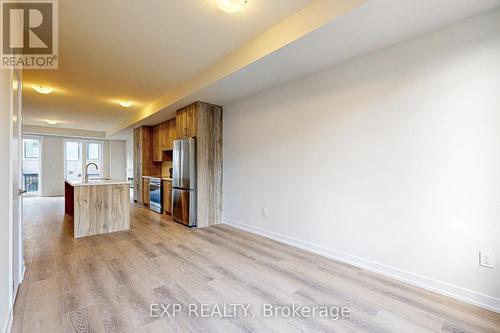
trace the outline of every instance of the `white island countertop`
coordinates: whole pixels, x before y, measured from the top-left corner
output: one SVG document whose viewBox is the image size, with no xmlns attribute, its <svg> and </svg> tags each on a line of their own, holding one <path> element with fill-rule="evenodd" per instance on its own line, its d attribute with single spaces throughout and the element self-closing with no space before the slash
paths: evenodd
<svg viewBox="0 0 500 333">
<path fill-rule="evenodd" d="M 75 187 L 86 186 L 94 186 L 115 185 L 130 185 L 130 182 L 128 181 L 109 179 L 94 179 L 90 178 L 90 179 L 84 181 L 82 180 L 75 181 L 73 180 L 69 180 L 65 179 L 66 182 L 70 185 Z"/>
</svg>

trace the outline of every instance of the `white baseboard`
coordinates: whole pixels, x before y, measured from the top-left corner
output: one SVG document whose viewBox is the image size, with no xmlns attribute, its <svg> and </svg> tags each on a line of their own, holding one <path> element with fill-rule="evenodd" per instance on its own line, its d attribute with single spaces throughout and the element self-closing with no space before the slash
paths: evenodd
<svg viewBox="0 0 500 333">
<path fill-rule="evenodd" d="M 10 333 L 12 328 L 13 316 L 13 307 L 11 307 L 8 312 L 4 322 L 3 331 L 1 332 L 6 333 Z"/>
<path fill-rule="evenodd" d="M 23 262 L 22 267 L 23 267 L 20 283 L 22 283 L 23 282 L 25 277 L 26 271 L 26 262 L 23 258 Z"/>
<path fill-rule="evenodd" d="M 64 195 L 64 193 L 60 194 L 62 193 L 47 193 L 49 194 L 45 194 L 38 196 L 41 197 L 63 197 Z"/>
<path fill-rule="evenodd" d="M 229 219 L 224 219 L 224 223 L 243 230 L 265 237 L 314 253 L 339 261 L 373 272 L 396 279 L 403 282 L 434 292 L 454 298 L 495 312 L 500 313 L 500 299 L 440 281 L 394 267 L 356 256 L 343 252 L 328 248 L 282 234 L 260 228 Z"/>
<path fill-rule="evenodd" d="M 25 259 L 24 261 L 23 259 L 22 268 L 22 272 L 20 278 L 19 284 L 15 287 L 15 289 L 13 293 L 13 304 L 15 304 L 15 300 L 16 302 L 18 292 L 21 285 L 24 280 L 25 275 L 26 271 Z"/>
<path fill-rule="evenodd" d="M 5 333 L 10 333 L 12 325 L 13 319 L 13 314 L 14 304 L 9 311 L 8 316 L 8 318 L 6 319 L 4 327 L 2 332 Z M 14 292 L 13 301 L 15 305 L 15 300 L 17 299 L 17 295 L 22 282 L 24 281 L 26 270 L 25 260 L 23 260 L 23 267 L 22 271 L 21 278 L 19 285 L 15 288 Z"/>
</svg>

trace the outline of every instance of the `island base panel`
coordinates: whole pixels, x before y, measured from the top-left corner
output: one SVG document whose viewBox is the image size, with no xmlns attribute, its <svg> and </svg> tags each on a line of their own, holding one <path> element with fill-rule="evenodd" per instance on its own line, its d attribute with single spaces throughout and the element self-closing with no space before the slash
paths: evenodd
<svg viewBox="0 0 500 333">
<path fill-rule="evenodd" d="M 130 197 L 128 185 L 110 185 L 108 186 L 86 186 L 74 188 L 74 237 L 78 238 L 126 230 L 130 230 Z"/>
</svg>

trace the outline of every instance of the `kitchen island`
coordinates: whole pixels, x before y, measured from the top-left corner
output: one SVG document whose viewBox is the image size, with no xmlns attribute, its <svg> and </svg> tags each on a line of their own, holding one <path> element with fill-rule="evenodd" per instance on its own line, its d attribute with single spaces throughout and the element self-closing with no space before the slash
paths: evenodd
<svg viewBox="0 0 500 333">
<path fill-rule="evenodd" d="M 65 213 L 73 216 L 74 230 L 74 238 L 78 238 L 126 230 L 130 230 L 130 201 L 129 182 L 106 179 L 91 179 L 84 181 L 74 181 L 66 180 L 65 185 Z"/>
</svg>

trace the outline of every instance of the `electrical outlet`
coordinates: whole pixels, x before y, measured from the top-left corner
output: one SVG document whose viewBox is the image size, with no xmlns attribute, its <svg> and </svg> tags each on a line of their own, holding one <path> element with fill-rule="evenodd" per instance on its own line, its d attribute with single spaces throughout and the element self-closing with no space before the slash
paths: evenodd
<svg viewBox="0 0 500 333">
<path fill-rule="evenodd" d="M 268 209 L 266 208 L 262 208 L 262 215 L 263 217 L 267 217 L 268 215 Z"/>
<path fill-rule="evenodd" d="M 479 261 L 479 265 L 485 267 L 490 268 L 494 268 L 494 260 L 493 253 L 486 251 L 480 251 L 479 256 L 480 260 Z"/>
</svg>

